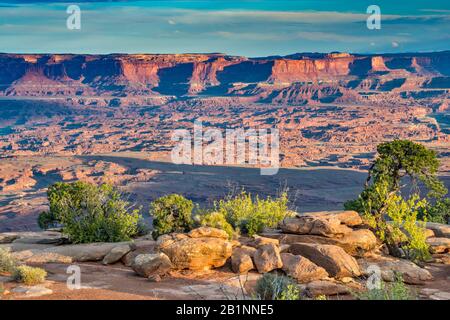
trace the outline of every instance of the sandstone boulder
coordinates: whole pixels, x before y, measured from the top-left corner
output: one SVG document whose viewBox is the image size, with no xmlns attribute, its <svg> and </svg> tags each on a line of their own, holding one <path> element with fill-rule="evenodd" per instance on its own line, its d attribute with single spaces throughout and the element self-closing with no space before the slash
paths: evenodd
<svg viewBox="0 0 450 320">
<path fill-rule="evenodd" d="M 233 272 L 238 273 L 245 273 L 255 268 L 254 267 L 253 259 L 256 249 L 251 247 L 246 246 L 242 246 L 234 249 L 233 250 L 231 258 L 231 264 Z"/>
<path fill-rule="evenodd" d="M 160 236 L 157 241 L 157 250 L 166 254 L 176 269 L 180 269 L 203 270 L 222 266 L 226 263 L 227 259 L 231 257 L 232 251 L 232 243 L 229 241 L 222 238 L 206 237 L 193 238 L 185 235 L 180 236 L 180 233 Z"/>
<path fill-rule="evenodd" d="M 258 272 L 262 273 L 266 273 L 271 271 L 277 269 L 281 268 L 283 264 L 281 259 L 279 247 L 272 243 L 268 243 L 260 246 L 258 248 L 254 255 L 254 262 Z"/>
<path fill-rule="evenodd" d="M 340 247 L 331 245 L 304 244 L 296 243 L 291 245 L 289 250 L 291 254 L 304 256 L 319 266 L 323 267 L 328 272 L 330 276 L 338 278 L 349 277 L 358 277 L 361 273 L 357 261 Z"/>
<path fill-rule="evenodd" d="M 328 274 L 325 269 L 316 265 L 308 259 L 304 257 L 295 255 L 288 253 L 281 253 L 281 257 L 283 265 L 282 268 L 285 273 L 295 279 L 301 283 L 305 283 L 317 280 L 328 278 Z"/>
<path fill-rule="evenodd" d="M 308 296 L 312 297 L 316 297 L 320 295 L 330 296 L 337 295 L 342 295 L 349 294 L 352 289 L 342 284 L 337 283 L 333 281 L 325 280 L 316 280 L 311 282 L 306 285 L 306 292 Z"/>
<path fill-rule="evenodd" d="M 402 274 L 404 282 L 408 284 L 423 284 L 424 281 L 432 280 L 433 278 L 429 271 L 418 266 L 412 262 L 407 260 L 389 257 L 379 256 L 373 258 L 357 260 L 364 275 L 370 276 L 374 269 L 373 266 L 378 267 L 381 273 L 381 276 L 384 281 L 391 282 L 395 280 L 396 273 Z"/>
<path fill-rule="evenodd" d="M 201 227 L 190 231 L 188 234 L 189 237 L 194 238 L 210 237 L 214 238 L 227 239 L 229 238 L 228 234 L 223 230 L 215 228 L 209 227 Z"/>
<path fill-rule="evenodd" d="M 435 234 L 433 230 L 426 228 L 425 231 L 425 237 L 428 238 L 435 237 Z"/>
<path fill-rule="evenodd" d="M 255 234 L 252 241 L 248 242 L 248 245 L 255 248 L 258 248 L 259 246 L 271 243 L 277 246 L 279 246 L 280 243 L 278 239 L 268 237 L 264 237 L 256 235 Z"/>
<path fill-rule="evenodd" d="M 433 254 L 433 257 L 436 263 L 442 263 L 440 264 L 450 265 L 450 253 L 445 253 L 447 254 Z"/>
<path fill-rule="evenodd" d="M 131 251 L 131 249 L 130 245 L 126 244 L 124 245 L 117 246 L 113 248 L 112 248 L 108 254 L 103 258 L 103 264 L 112 264 L 117 262 L 122 259 L 122 257 Z"/>
<path fill-rule="evenodd" d="M 437 238 L 438 237 L 450 238 L 450 225 L 437 223 L 429 222 L 426 223 L 426 228 L 432 230 Z"/>
<path fill-rule="evenodd" d="M 143 254 L 136 256 L 131 266 L 134 271 L 138 274 L 146 278 L 159 279 L 159 277 L 168 273 L 172 269 L 172 264 L 169 258 L 163 253 L 158 253 L 154 254 Z"/>
<path fill-rule="evenodd" d="M 282 221 L 279 226 L 283 232 L 288 233 L 299 234 L 318 235 L 328 237 L 334 237 L 343 235 L 352 231 L 352 229 L 347 226 L 342 224 L 338 219 L 334 218 L 328 218 L 308 216 L 299 216 L 292 218 L 287 218 Z"/>
<path fill-rule="evenodd" d="M 441 238 L 435 237 L 431 237 L 426 240 L 427 244 L 431 247 L 431 251 L 434 253 L 445 253 L 450 251 L 450 238 L 440 237 Z"/>
<path fill-rule="evenodd" d="M 141 254 L 150 254 L 155 253 L 156 241 L 152 240 L 139 240 L 130 244 L 131 251 L 124 255 L 121 259 L 122 262 L 125 266 L 130 267 L 134 261 L 135 257 L 136 257 Z"/>
<path fill-rule="evenodd" d="M 355 211 L 349 210 L 343 211 L 328 211 L 312 212 L 300 214 L 296 215 L 300 217 L 307 216 L 324 219 L 336 219 L 340 221 L 340 223 L 346 225 L 350 227 L 358 226 L 362 224 L 363 222 L 359 214 Z"/>
<path fill-rule="evenodd" d="M 365 252 L 373 250 L 377 247 L 377 238 L 369 229 L 359 229 L 357 230 L 353 230 L 339 238 L 332 238 L 315 235 L 299 234 L 287 234 L 279 233 L 263 234 L 264 236 L 278 239 L 281 244 L 305 243 L 316 244 L 323 244 L 336 245 L 342 248 L 351 255 L 356 256 L 362 256 Z"/>
</svg>

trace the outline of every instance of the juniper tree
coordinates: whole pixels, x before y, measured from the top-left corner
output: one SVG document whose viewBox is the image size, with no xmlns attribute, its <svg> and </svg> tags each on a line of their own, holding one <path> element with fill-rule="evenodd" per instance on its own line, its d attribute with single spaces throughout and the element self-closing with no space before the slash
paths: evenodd
<svg viewBox="0 0 450 320">
<path fill-rule="evenodd" d="M 439 165 L 436 152 L 428 149 L 422 145 L 408 140 L 396 140 L 380 144 L 377 148 L 377 157 L 369 169 L 368 175 L 363 190 L 358 199 L 344 203 L 345 208 L 355 210 L 364 215 L 387 245 L 391 254 L 398 256 L 404 255 L 404 251 L 400 250 L 400 247 L 404 248 L 413 245 L 412 251 L 425 251 L 426 246 L 423 242 L 419 244 L 411 237 L 416 236 L 425 239 L 418 235 L 418 228 L 415 222 L 416 218 L 426 219 L 431 214 L 447 215 L 450 208 L 448 204 L 447 189 L 437 176 Z M 409 185 L 409 198 L 405 199 L 401 192 L 407 190 Z M 421 198 L 420 183 L 426 191 L 426 196 Z M 431 217 L 437 219 L 443 217 Z"/>
</svg>

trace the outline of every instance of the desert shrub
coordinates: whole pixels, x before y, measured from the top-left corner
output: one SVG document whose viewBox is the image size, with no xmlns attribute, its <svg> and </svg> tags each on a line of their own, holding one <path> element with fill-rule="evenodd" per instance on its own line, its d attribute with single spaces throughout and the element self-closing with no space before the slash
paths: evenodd
<svg viewBox="0 0 450 320">
<path fill-rule="evenodd" d="M 0 273 L 13 273 L 17 267 L 18 263 L 17 263 L 16 259 L 13 258 L 9 250 L 1 248 L 0 249 Z"/>
<path fill-rule="evenodd" d="M 45 212 L 40 213 L 38 217 L 38 224 L 41 229 L 47 229 L 58 226 L 58 220 L 53 212 L 49 211 L 45 211 Z"/>
<path fill-rule="evenodd" d="M 428 206 L 427 206 L 426 210 L 422 210 L 420 214 L 420 218 L 424 219 L 424 218 L 428 220 L 428 221 L 440 223 L 447 224 L 450 218 L 450 198 L 443 198 L 445 199 L 440 199 L 436 201 L 434 205 Z"/>
<path fill-rule="evenodd" d="M 16 281 L 24 283 L 26 285 L 36 285 L 44 282 L 46 278 L 47 274 L 48 273 L 44 270 L 40 268 L 32 267 L 24 265 L 17 267 L 14 274 L 14 278 Z"/>
<path fill-rule="evenodd" d="M 238 230 L 242 233 L 247 234 L 251 236 L 261 231 L 266 227 L 276 227 L 280 221 L 290 215 L 290 211 L 288 209 L 288 198 L 286 193 L 281 194 L 281 196 L 275 199 L 268 197 L 265 199 L 261 199 L 257 196 L 253 198 L 249 193 L 242 191 L 241 193 L 235 196 L 230 196 L 215 203 L 215 212 L 223 216 L 228 223 L 236 230 Z"/>
<path fill-rule="evenodd" d="M 390 284 L 384 283 L 386 282 L 381 282 L 380 288 L 371 289 L 361 293 L 352 293 L 356 298 L 360 300 L 416 300 L 417 298 L 416 293 L 409 289 L 404 283 L 401 274 L 396 274 L 394 282 Z"/>
<path fill-rule="evenodd" d="M 148 221 L 141 217 L 138 221 L 137 224 L 137 231 L 136 235 L 139 236 L 143 236 L 148 235 L 151 231 L 151 226 L 147 223 Z"/>
<path fill-rule="evenodd" d="M 426 260 L 430 258 L 429 247 L 426 241 L 426 230 L 424 222 L 417 221 L 417 217 L 420 211 L 426 207 L 426 200 L 420 200 L 416 194 L 407 200 L 396 194 L 393 194 L 385 199 L 385 214 L 390 221 L 381 220 L 377 220 L 377 217 L 371 214 L 370 201 L 363 213 L 363 218 L 369 226 L 375 229 L 378 237 L 390 247 L 397 246 L 401 247 L 401 253 L 402 257 L 412 260 Z M 381 189 L 378 192 L 386 192 Z"/>
<path fill-rule="evenodd" d="M 231 239 L 235 233 L 233 227 L 227 221 L 223 214 L 214 211 L 212 212 L 208 212 L 201 214 L 196 215 L 195 218 L 196 221 L 199 225 L 204 226 L 216 228 L 223 230 L 228 234 Z"/>
<path fill-rule="evenodd" d="M 436 220 L 445 217 L 445 212 L 450 206 L 445 198 L 447 190 L 437 175 L 439 164 L 436 152 L 427 149 L 423 145 L 406 140 L 393 140 L 395 141 L 380 144 L 377 148 L 378 155 L 369 170 L 369 174 L 363 191 L 357 199 L 345 203 L 345 208 L 355 210 L 362 214 L 366 220 L 389 249 L 390 254 L 400 257 L 423 260 L 429 257 L 428 247 L 426 243 L 424 224 L 417 221 L 420 219 L 425 222 L 430 215 Z M 425 197 L 421 196 L 421 191 L 418 187 L 417 182 L 421 182 L 428 191 Z M 410 196 L 406 198 L 401 192 L 410 183 Z"/>
<path fill-rule="evenodd" d="M 138 222 L 140 218 L 139 210 L 133 210 L 129 212 L 130 203 L 122 199 L 121 195 L 115 188 L 110 185 L 105 184 L 100 186 L 84 182 L 79 181 L 72 183 L 57 183 L 51 186 L 47 191 L 50 207 L 50 211 L 41 218 L 42 222 L 51 220 L 55 223 L 62 225 L 63 233 L 67 234 L 72 242 L 77 243 L 104 242 L 112 242 L 127 241 L 137 234 L 138 230 Z"/>
<path fill-rule="evenodd" d="M 287 276 L 269 273 L 266 273 L 257 281 L 255 291 L 256 299 L 267 300 L 300 300 L 300 290 L 298 286 L 295 281 Z"/>
<path fill-rule="evenodd" d="M 172 194 L 170 195 L 164 196 L 152 202 L 150 208 L 150 213 L 153 217 L 153 236 L 156 240 L 160 235 L 176 232 L 185 232 L 190 230 L 193 226 L 192 211 L 194 207 L 193 202 L 178 194 Z"/>
</svg>

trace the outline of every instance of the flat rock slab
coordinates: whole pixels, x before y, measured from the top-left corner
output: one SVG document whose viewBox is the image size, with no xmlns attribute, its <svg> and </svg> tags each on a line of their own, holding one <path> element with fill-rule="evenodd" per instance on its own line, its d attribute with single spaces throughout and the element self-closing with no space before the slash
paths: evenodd
<svg viewBox="0 0 450 320">
<path fill-rule="evenodd" d="M 394 281 L 396 273 L 402 274 L 403 281 L 408 284 L 422 284 L 426 281 L 434 279 L 429 271 L 408 260 L 400 259 L 389 257 L 380 256 L 380 257 L 364 259 L 359 259 L 358 262 L 364 275 L 368 276 L 372 275 L 377 267 L 380 270 L 382 279 L 385 281 L 390 282 Z"/>
<path fill-rule="evenodd" d="M 16 243 L 31 244 L 46 244 L 57 245 L 64 244 L 68 243 L 68 237 L 59 232 L 53 231 L 42 231 L 40 232 L 24 232 L 10 233 L 6 233 L 6 235 L 16 236 L 16 239 L 12 242 Z M 0 237 L 1 239 L 1 234 Z"/>
<path fill-rule="evenodd" d="M 20 251 L 12 253 L 12 256 L 16 259 L 22 262 L 29 264 L 39 264 L 54 263 L 71 264 L 73 261 L 72 257 L 67 256 L 56 253 L 51 252 L 47 252 L 36 250 L 23 250 L 25 251 Z"/>
<path fill-rule="evenodd" d="M 17 293 L 23 294 L 27 297 L 38 297 L 52 294 L 53 292 L 52 290 L 42 285 L 37 285 L 35 286 L 20 286 L 16 287 L 11 290 L 12 292 Z"/>
<path fill-rule="evenodd" d="M 12 252 L 18 252 L 26 250 L 43 250 L 54 247 L 54 245 L 46 244 L 40 244 L 16 243 L 12 242 L 14 243 L 4 244 L 0 244 L 0 248 L 3 249 L 9 250 Z"/>
<path fill-rule="evenodd" d="M 114 247 L 125 245 L 129 245 L 129 242 L 121 242 L 117 243 L 100 243 L 82 244 L 66 245 L 49 248 L 44 250 L 47 253 L 54 253 L 70 257 L 76 262 L 97 261 L 102 260 Z"/>
<path fill-rule="evenodd" d="M 121 242 L 117 243 L 103 243 L 81 244 L 54 246 L 31 244 L 20 244 L 23 250 L 18 250 L 16 246 L 13 254 L 16 258 L 24 262 L 35 263 L 69 263 L 76 262 L 99 261 L 103 259 L 113 248 L 130 244 L 127 242 Z"/>
<path fill-rule="evenodd" d="M 15 240 L 19 238 L 19 236 L 17 234 L 13 233 L 0 233 L 0 244 L 7 244 L 11 243 Z"/>
</svg>

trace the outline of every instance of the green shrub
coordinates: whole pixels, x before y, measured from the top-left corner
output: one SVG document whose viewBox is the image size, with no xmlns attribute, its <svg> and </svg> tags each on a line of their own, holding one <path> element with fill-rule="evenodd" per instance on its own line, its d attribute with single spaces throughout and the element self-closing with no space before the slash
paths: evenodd
<svg viewBox="0 0 450 320">
<path fill-rule="evenodd" d="M 58 220 L 53 212 L 49 211 L 45 212 L 42 212 L 38 217 L 38 224 L 41 229 L 47 229 L 58 226 Z"/>
<path fill-rule="evenodd" d="M 236 230 L 239 230 L 242 234 L 247 234 L 251 236 L 261 231 L 266 227 L 276 227 L 280 221 L 290 215 L 290 211 L 288 209 L 288 200 L 287 195 L 285 192 L 279 197 L 273 200 L 270 196 L 265 199 L 261 199 L 257 196 L 253 199 L 251 195 L 243 191 L 235 197 L 228 197 L 215 203 L 215 212 L 223 216 L 228 223 Z"/>
<path fill-rule="evenodd" d="M 30 286 L 39 284 L 44 282 L 46 278 L 47 274 L 48 273 L 44 270 L 40 268 L 31 267 L 29 266 L 23 265 L 16 268 L 14 275 L 15 280 L 23 283 Z"/>
<path fill-rule="evenodd" d="M 155 240 L 161 235 L 176 232 L 187 232 L 193 227 L 192 211 L 194 207 L 193 202 L 177 194 L 172 194 L 170 195 L 164 196 L 156 200 L 151 203 L 150 213 L 153 217 L 153 232 L 152 234 Z"/>
<path fill-rule="evenodd" d="M 416 293 L 410 290 L 403 282 L 401 274 L 396 274 L 395 281 L 390 284 L 386 284 L 385 282 L 381 282 L 381 285 L 379 289 L 375 288 L 362 293 L 352 293 L 356 298 L 360 300 L 416 300 L 417 298 Z"/>
<path fill-rule="evenodd" d="M 10 252 L 9 250 L 0 248 L 0 273 L 13 273 L 17 267 L 18 264 L 16 260 L 12 257 Z"/>
<path fill-rule="evenodd" d="M 266 273 L 257 281 L 255 290 L 256 298 L 262 300 L 300 300 L 300 290 L 298 286 L 295 281 L 290 278 L 286 276 L 275 274 L 270 273 Z"/>
<path fill-rule="evenodd" d="M 104 242 L 112 242 L 127 241 L 137 234 L 138 230 L 138 222 L 140 218 L 139 210 L 134 210 L 128 213 L 129 203 L 121 199 L 121 195 L 113 186 L 105 184 L 100 186 L 79 181 L 72 183 L 57 183 L 51 186 L 47 191 L 50 207 L 49 212 L 40 217 L 41 225 L 45 225 L 49 221 L 63 226 L 63 233 L 67 234 L 72 242 L 77 243 Z"/>
<path fill-rule="evenodd" d="M 231 239 L 235 233 L 233 227 L 227 221 L 223 214 L 222 214 L 218 212 L 207 212 L 207 213 L 195 215 L 195 219 L 200 224 L 198 225 L 216 228 L 223 230 L 228 234 Z"/>
<path fill-rule="evenodd" d="M 378 237 L 390 247 L 401 247 L 402 251 L 401 256 L 412 260 L 427 260 L 430 258 L 429 247 L 426 241 L 426 232 L 425 223 L 417 221 L 417 217 L 419 213 L 427 204 L 425 199 L 420 200 L 417 195 L 413 195 L 408 200 L 404 200 L 400 195 L 393 194 L 385 198 L 384 211 L 386 216 L 389 221 L 378 219 L 376 215 L 371 214 L 372 210 L 369 201 L 363 213 L 363 217 L 366 223 L 375 230 Z M 377 192 L 385 193 L 386 189 L 381 185 L 377 187 Z"/>
<path fill-rule="evenodd" d="M 425 219 L 429 220 L 428 221 L 440 223 L 447 224 L 450 218 L 450 198 L 443 198 L 445 199 L 437 200 L 434 205 L 430 205 L 425 209 L 427 210 L 422 210 L 420 217 L 420 218 Z"/>
</svg>

